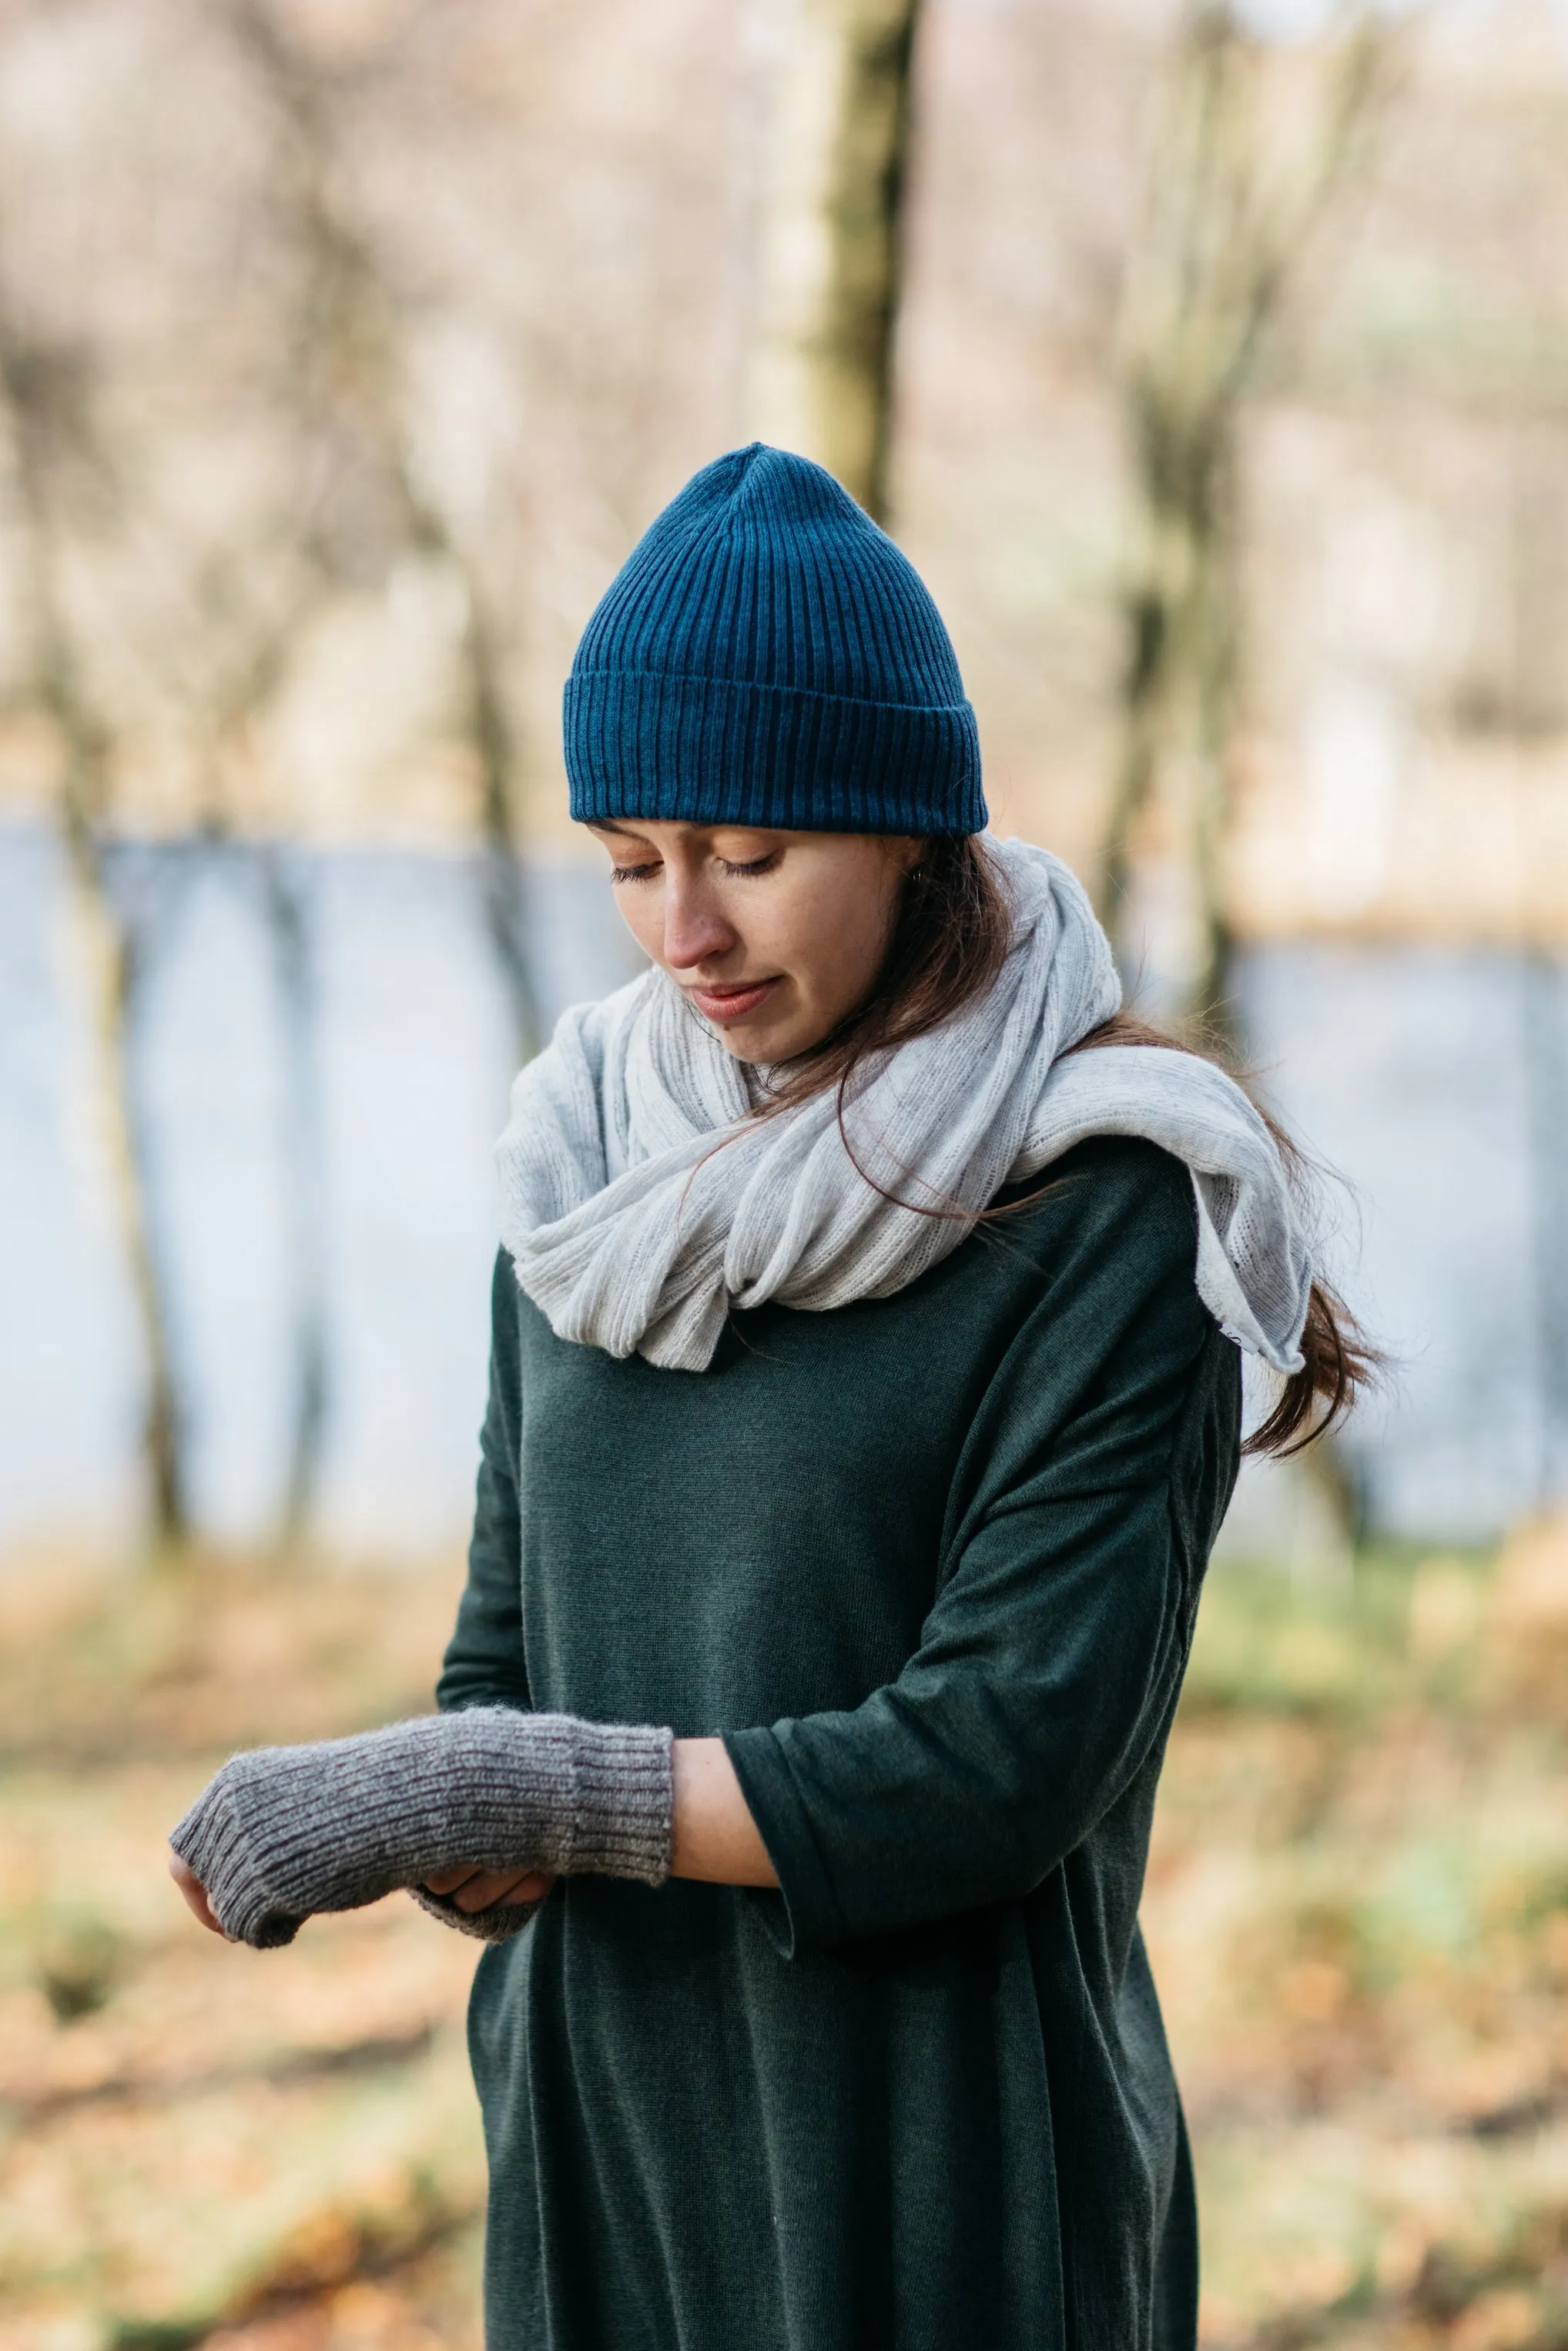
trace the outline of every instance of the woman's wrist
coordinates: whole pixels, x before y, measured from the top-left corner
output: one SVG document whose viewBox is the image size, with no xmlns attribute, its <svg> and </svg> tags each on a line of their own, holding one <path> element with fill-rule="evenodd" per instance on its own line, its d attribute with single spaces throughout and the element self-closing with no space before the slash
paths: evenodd
<svg viewBox="0 0 1568 2351">
<path fill-rule="evenodd" d="M 776 1887 L 779 1880 L 721 1738 L 677 1739 L 673 1747 L 674 1833 L 671 1876 L 732 1886 Z"/>
</svg>

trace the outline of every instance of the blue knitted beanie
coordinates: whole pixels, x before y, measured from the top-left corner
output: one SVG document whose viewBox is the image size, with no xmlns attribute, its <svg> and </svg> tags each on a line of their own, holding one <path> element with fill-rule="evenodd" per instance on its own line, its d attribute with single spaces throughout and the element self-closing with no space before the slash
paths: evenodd
<svg viewBox="0 0 1568 2351">
<path fill-rule="evenodd" d="M 845 832 L 972 833 L 986 826 L 977 735 L 950 640 L 931 597 L 907 559 L 826 471 L 803 458 L 756 443 L 706 465 L 650 526 L 586 626 L 565 691 L 565 747 L 574 820 L 643 819 Z"/>
</svg>

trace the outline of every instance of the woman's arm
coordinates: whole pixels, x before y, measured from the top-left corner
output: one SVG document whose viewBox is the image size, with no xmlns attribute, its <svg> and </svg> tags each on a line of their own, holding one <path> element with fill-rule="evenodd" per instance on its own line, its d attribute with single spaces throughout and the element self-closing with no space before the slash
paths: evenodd
<svg viewBox="0 0 1568 2351">
<path fill-rule="evenodd" d="M 672 1876 L 738 1886 L 776 1887 L 779 1881 L 721 1738 L 678 1739 L 674 1745 L 674 1843 Z M 461 1908 L 470 1914 L 499 1902 L 526 1903 L 541 1899 L 553 1881 L 544 1876 L 455 1869 L 428 1882 L 430 1891 L 450 1897 Z M 183 1884 L 182 1889 L 204 1924 L 216 1925 L 195 1902 Z"/>
<path fill-rule="evenodd" d="M 724 1745 L 780 1884 L 791 1949 L 894 1932 L 1031 1892 L 1136 1787 L 1147 1801 L 1144 1767 L 1163 1744 L 1180 1687 L 1203 1566 L 1235 1474 L 1239 1430 L 1238 1357 L 1199 1303 L 1192 1279 L 1193 1209 L 1186 1170 L 1150 1156 L 1103 1174 L 1054 1251 L 1052 1286 L 1009 1350 L 977 1412 L 952 1504 L 941 1585 L 916 1650 L 899 1675 L 856 1707 L 727 1733 Z"/>
<path fill-rule="evenodd" d="M 1077 1240 L 1082 1265 L 1063 1282 L 1074 1310 L 1046 1309 L 1012 1362 L 1013 1411 L 989 1432 L 990 1490 L 970 1520 L 965 1552 L 906 1673 L 860 1711 L 719 1738 L 677 1739 L 673 1749 L 673 1876 L 689 1880 L 775 1889 L 780 1877 L 730 1751 L 734 1749 L 781 1860 L 822 1843 L 870 1899 L 844 1901 L 838 1930 L 864 1931 L 910 1900 L 908 1837 L 954 1840 L 952 1886 L 961 1904 L 984 1899 L 998 1877 L 1033 1876 L 1085 1825 L 1164 1715 L 1185 1658 L 1184 1574 L 1171 1576 L 1168 1461 L 1209 1321 L 1193 1291 L 1190 1179 L 1172 1162 L 1151 1185 L 1148 1161 L 1102 1192 Z M 494 1283 L 492 1384 L 468 1588 L 438 1693 L 438 1704 L 528 1703 L 517 1573 L 516 1435 L 509 1408 L 517 1389 L 516 1279 L 502 1252 Z M 551 1881 L 463 1869 L 429 1881 L 465 1912 L 540 1899 Z M 1048 1433 L 1018 1427 L 1018 1398 L 1050 1394 L 1063 1350 L 1075 1363 L 1076 1409 Z M 819 1907 L 793 1886 L 798 1924 Z M 913 1897 L 913 1916 L 929 1915 L 930 1888 Z M 900 1887 L 872 1890 L 890 1863 Z M 876 1854 L 853 1850 L 868 1830 Z"/>
<path fill-rule="evenodd" d="M 676 1740 L 674 1750 L 674 1844 L 672 1876 L 739 1886 L 775 1887 L 779 1882 L 722 1738 Z"/>
<path fill-rule="evenodd" d="M 704 1738 L 674 1742 L 674 1876 L 740 1886 L 775 1887 L 779 1882 L 721 1739 Z M 428 1891 L 449 1898 L 468 1915 L 501 1903 L 532 1905 L 547 1896 L 554 1880 L 541 1873 L 487 1872 L 462 1865 L 425 1881 Z M 195 1872 L 177 1855 L 170 1855 L 170 1872 L 193 1914 L 212 1932 L 224 1934 Z"/>
<path fill-rule="evenodd" d="M 514 1466 L 516 1437 L 507 1405 L 517 1388 L 516 1281 L 503 1250 L 497 1257 L 493 1284 L 491 1391 L 482 1445 L 482 1463 L 468 1584 L 436 1696 L 439 1706 L 503 1701 L 528 1705 L 517 1590 L 518 1514 Z M 716 1883 L 772 1888 L 779 1882 L 721 1739 L 676 1740 L 674 1750 L 674 1876 Z M 449 1896 L 467 1913 L 501 1902 L 534 1903 L 549 1890 L 550 1880 L 535 1875 L 520 1878 L 459 1869 L 430 1882 L 430 1891 Z"/>
</svg>

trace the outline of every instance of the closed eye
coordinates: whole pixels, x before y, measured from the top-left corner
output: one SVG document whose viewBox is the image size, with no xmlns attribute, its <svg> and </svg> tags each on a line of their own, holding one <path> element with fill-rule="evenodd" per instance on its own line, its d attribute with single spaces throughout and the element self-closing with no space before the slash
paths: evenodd
<svg viewBox="0 0 1568 2351">
<path fill-rule="evenodd" d="M 612 866 L 611 876 L 612 884 L 643 882 L 648 880 L 661 870 L 662 860 L 635 866 Z"/>
<path fill-rule="evenodd" d="M 776 851 L 756 860 L 745 862 L 732 862 L 722 859 L 718 861 L 723 872 L 728 877 L 751 877 L 766 873 L 778 864 L 780 852 Z"/>
</svg>

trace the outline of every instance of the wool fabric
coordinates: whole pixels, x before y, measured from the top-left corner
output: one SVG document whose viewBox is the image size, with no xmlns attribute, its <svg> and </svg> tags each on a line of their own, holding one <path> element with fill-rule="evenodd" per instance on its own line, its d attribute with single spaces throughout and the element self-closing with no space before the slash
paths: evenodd
<svg viewBox="0 0 1568 2351">
<path fill-rule="evenodd" d="M 564 694 L 565 746 L 572 818 L 580 820 L 669 820 L 788 830 L 921 834 L 977 832 L 987 823 L 977 727 L 950 639 L 930 594 L 905 556 L 821 466 L 759 443 L 726 455 L 699 471 L 644 533 L 587 625 Z"/>
<path fill-rule="evenodd" d="M 244 1751 L 225 1764 L 172 1833 L 171 1844 L 198 1876 L 225 1932 L 258 1949 L 284 1946 L 310 1915 L 361 1907 L 459 1865 L 561 1876 L 583 1871 L 628 1876 L 656 1886 L 668 1875 L 673 1834 L 672 1734 L 667 1728 L 582 1721 L 565 1714 L 522 1712 L 505 1705 L 420 1718 L 349 1738 Z M 503 1933 L 520 1919 L 486 1920 Z"/>
<path fill-rule="evenodd" d="M 496 1269 L 492 1376 L 467 1586 L 439 1702 L 537 1707 L 724 1738 L 779 1890 L 575 1876 L 555 1886 L 524 1933 L 480 1959 L 469 2022 L 490 2167 L 485 2340 L 489 2351 L 1195 2351 L 1197 2235 L 1178 2100 L 1136 1917 L 1159 1769 L 1210 1544 L 1236 1475 L 1240 1364 L 1193 1288 L 1194 1190 L 1181 1165 L 1148 1144 L 1101 1137 L 1061 1163 L 1042 1196 L 890 1298 L 812 1315 L 773 1304 L 733 1322 L 706 1373 L 683 1376 L 558 1338 L 502 1260 Z"/>
<path fill-rule="evenodd" d="M 1049 852 L 1011 841 L 994 850 L 1013 906 L 1014 940 L 997 984 L 954 1019 L 873 1063 L 841 1115 L 832 1089 L 768 1118 L 752 1116 L 745 1071 L 662 970 L 561 1018 L 551 1045 L 519 1074 L 497 1152 L 504 1238 L 520 1285 L 559 1336 L 677 1370 L 708 1366 L 730 1311 L 773 1301 L 816 1311 L 896 1293 L 956 1249 L 998 1191 L 1042 1171 L 1092 1134 L 1145 1138 L 1187 1165 L 1197 1206 L 1197 1290 L 1225 1333 L 1282 1374 L 1298 1368 L 1313 1261 L 1277 1148 L 1260 1115 L 1229 1076 L 1201 1058 L 1169 1048 L 1123 1047 L 1067 1052 L 1117 1009 L 1121 996 L 1109 944 L 1072 872 Z"/>
</svg>

